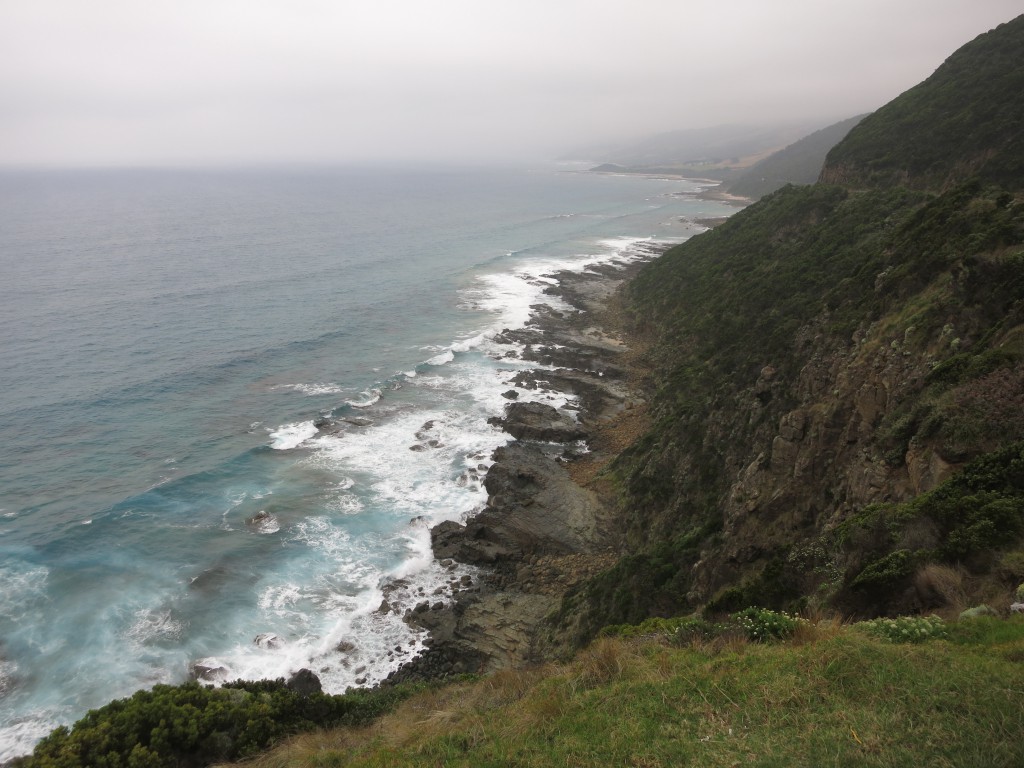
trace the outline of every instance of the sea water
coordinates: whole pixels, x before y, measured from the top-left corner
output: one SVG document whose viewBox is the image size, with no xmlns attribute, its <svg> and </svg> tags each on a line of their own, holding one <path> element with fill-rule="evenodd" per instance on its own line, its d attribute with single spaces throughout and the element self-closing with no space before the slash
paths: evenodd
<svg viewBox="0 0 1024 768">
<path fill-rule="evenodd" d="M 481 480 L 493 450 L 509 439 L 486 419 L 501 412 L 519 363 L 490 341 L 496 332 L 528 323 L 532 304 L 558 302 L 543 292 L 557 270 L 581 270 L 594 263 L 650 257 L 653 247 L 698 233 L 694 218 L 729 214 L 727 206 L 698 199 L 696 182 L 544 170 L 346 169 L 284 171 L 45 171 L 0 173 L 0 761 L 26 752 L 50 729 L 140 688 L 190 679 L 276 678 L 310 667 L 331 693 L 377 682 L 423 649 L 423 636 L 401 618 L 417 602 L 450 600 L 451 584 L 472 571 L 433 561 L 428 528 L 443 520 L 465 520 L 486 502 Z M 522 393 L 560 405 L 559 395 Z"/>
</svg>

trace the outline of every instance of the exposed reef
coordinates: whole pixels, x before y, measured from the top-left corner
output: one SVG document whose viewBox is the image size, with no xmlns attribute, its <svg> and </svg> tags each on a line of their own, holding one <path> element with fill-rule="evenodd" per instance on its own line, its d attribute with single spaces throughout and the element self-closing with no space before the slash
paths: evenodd
<svg viewBox="0 0 1024 768">
<path fill-rule="evenodd" d="M 618 329 L 615 293 L 642 265 L 633 261 L 554 275 L 558 282 L 546 291 L 572 307 L 571 312 L 536 305 L 532 322 L 525 328 L 501 332 L 495 340 L 509 344 L 508 357 L 515 355 L 538 365 L 515 376 L 504 413 L 489 420 L 515 439 L 496 451 L 483 483 L 489 495 L 486 507 L 465 524 L 449 521 L 435 526 L 430 533 L 435 557 L 479 567 L 478 577 L 460 585 L 451 604 L 420 605 L 406 616 L 407 621 L 430 632 L 427 651 L 390 676 L 392 682 L 470 672 L 486 672 L 551 657 L 560 651 L 547 637 L 545 618 L 557 610 L 566 592 L 609 568 L 618 560 L 620 536 L 612 505 L 594 479 L 598 471 L 619 449 L 613 428 L 623 421 L 639 419 L 643 409 L 627 345 Z M 551 392 L 573 396 L 569 404 L 560 408 L 532 399 Z"/>
</svg>

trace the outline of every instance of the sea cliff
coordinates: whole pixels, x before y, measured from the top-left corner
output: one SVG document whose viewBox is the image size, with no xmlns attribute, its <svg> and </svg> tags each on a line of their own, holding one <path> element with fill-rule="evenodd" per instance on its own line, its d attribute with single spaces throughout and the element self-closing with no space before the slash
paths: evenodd
<svg viewBox="0 0 1024 768">
<path fill-rule="evenodd" d="M 532 360 L 569 369 L 542 375 L 554 386 L 585 394 L 578 426 L 563 415 L 513 405 L 500 422 L 521 444 L 503 452 L 487 481 L 489 508 L 468 526 L 435 531 L 437 554 L 489 564 L 495 587 L 471 599 L 487 603 L 496 624 L 525 626 L 514 645 L 473 664 L 487 670 L 516 658 L 539 658 L 586 643 L 605 625 L 697 612 L 713 616 L 751 606 L 864 616 L 936 611 L 952 614 L 982 601 L 1006 610 L 1024 576 L 1024 447 L 1024 179 L 1019 127 L 1024 120 L 1023 16 L 963 46 L 929 79 L 859 123 L 830 153 L 817 185 L 784 187 L 630 275 L 563 278 L 562 295 L 583 311 L 559 316 L 549 312 L 521 337 Z M 540 439 L 592 439 L 594 455 L 581 457 L 534 445 Z M 537 584 L 556 584 L 565 596 L 536 598 Z M 469 641 L 456 620 L 451 638 Z"/>
</svg>

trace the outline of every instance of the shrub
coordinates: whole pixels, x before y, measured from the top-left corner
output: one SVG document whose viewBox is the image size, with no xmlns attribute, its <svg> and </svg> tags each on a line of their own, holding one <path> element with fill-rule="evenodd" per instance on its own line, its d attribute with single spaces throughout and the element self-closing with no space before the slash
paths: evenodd
<svg viewBox="0 0 1024 768">
<path fill-rule="evenodd" d="M 193 682 L 177 686 L 159 685 L 91 711 L 70 728 L 60 726 L 38 744 L 31 756 L 14 761 L 16 768 L 90 768 L 94 766 L 164 768 L 199 768 L 214 762 L 242 758 L 263 749 L 286 735 L 333 725 L 366 723 L 389 710 L 411 691 L 395 687 L 370 691 L 357 691 L 335 696 L 316 692 L 305 696 L 288 688 L 284 680 L 229 683 L 218 689 Z"/>
<path fill-rule="evenodd" d="M 932 615 L 927 617 L 915 617 L 907 616 L 895 618 L 882 618 L 856 623 L 855 627 L 872 635 L 896 643 L 918 643 L 933 639 L 948 637 L 945 622 L 937 616 Z"/>
<path fill-rule="evenodd" d="M 731 618 L 746 634 L 750 640 L 760 642 L 775 639 L 782 639 L 790 637 L 805 620 L 783 612 L 777 612 L 769 609 L 750 607 L 735 614 Z"/>
</svg>

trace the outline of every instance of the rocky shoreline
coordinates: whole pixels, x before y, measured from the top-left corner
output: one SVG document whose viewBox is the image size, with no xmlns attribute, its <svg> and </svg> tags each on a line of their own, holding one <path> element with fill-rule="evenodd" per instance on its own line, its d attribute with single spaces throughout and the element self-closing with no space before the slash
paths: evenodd
<svg viewBox="0 0 1024 768">
<path fill-rule="evenodd" d="M 617 292 L 645 262 L 661 253 L 662 246 L 651 246 L 647 259 L 594 266 L 582 272 L 564 272 L 553 275 L 558 283 L 547 290 L 574 309 L 566 313 L 539 304 L 528 327 L 499 334 L 496 341 L 510 344 L 507 356 L 518 356 L 541 366 L 518 374 L 504 413 L 489 420 L 515 439 L 496 451 L 483 483 L 488 493 L 487 507 L 466 523 L 444 522 L 431 529 L 433 552 L 442 564 L 464 563 L 479 568 L 476 579 L 463 578 L 450 602 L 422 602 L 405 619 L 430 633 L 427 650 L 388 677 L 388 682 L 438 678 L 461 673 L 483 673 L 554 658 L 560 650 L 550 640 L 543 620 L 560 607 L 562 597 L 574 586 L 609 568 L 618 560 L 620 539 L 614 507 L 601 486 L 600 469 L 643 431 L 645 414 L 641 369 L 625 339 Z M 533 399 L 548 391 L 574 395 L 573 404 L 559 409 Z"/>
</svg>

